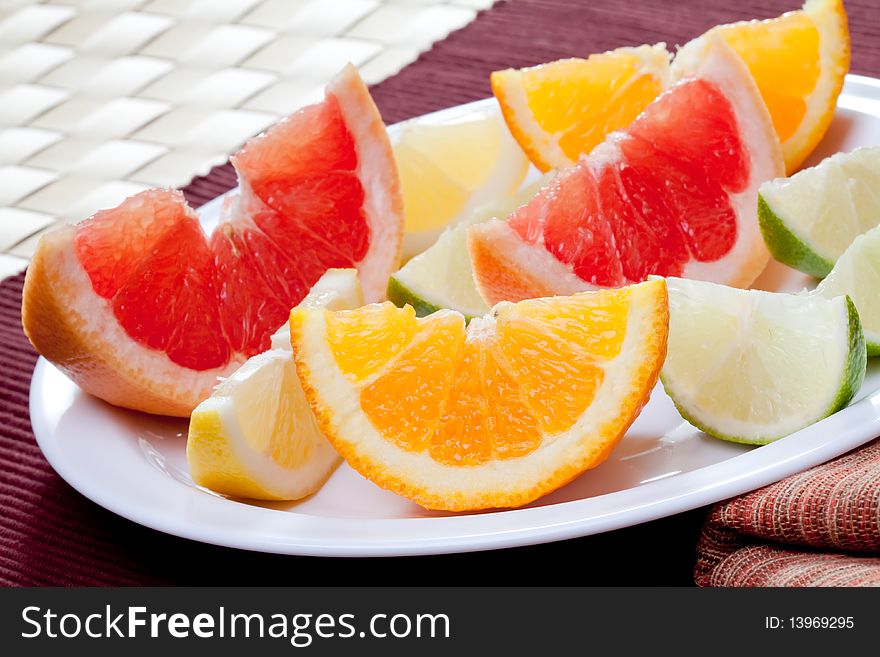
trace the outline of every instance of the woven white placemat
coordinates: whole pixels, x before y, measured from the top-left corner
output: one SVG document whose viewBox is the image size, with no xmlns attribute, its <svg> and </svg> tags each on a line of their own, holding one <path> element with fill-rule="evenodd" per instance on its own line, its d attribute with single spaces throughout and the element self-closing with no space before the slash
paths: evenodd
<svg viewBox="0 0 880 657">
<path fill-rule="evenodd" d="M 324 84 L 347 61 L 355 63 L 368 83 L 376 83 L 396 72 L 437 40 L 474 19 L 477 11 L 492 5 L 494 0 L 50 0 L 0 0 L 0 278 L 23 269 L 41 233 L 58 222 L 78 220 L 150 186 L 179 186 L 223 161 L 251 136 L 301 106 L 320 98 Z"/>
</svg>

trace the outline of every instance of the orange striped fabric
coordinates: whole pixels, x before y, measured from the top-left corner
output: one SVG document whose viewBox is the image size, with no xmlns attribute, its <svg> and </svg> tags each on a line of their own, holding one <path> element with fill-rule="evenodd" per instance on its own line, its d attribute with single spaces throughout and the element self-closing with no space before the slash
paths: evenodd
<svg viewBox="0 0 880 657">
<path fill-rule="evenodd" d="M 880 586 L 880 438 L 861 448 L 829 462 L 714 507 L 704 527 L 699 544 L 695 580 L 700 586 Z"/>
</svg>

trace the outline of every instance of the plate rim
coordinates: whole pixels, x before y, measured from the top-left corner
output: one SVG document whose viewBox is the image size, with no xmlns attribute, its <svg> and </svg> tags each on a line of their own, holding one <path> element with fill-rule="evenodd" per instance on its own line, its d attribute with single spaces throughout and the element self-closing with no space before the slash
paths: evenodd
<svg viewBox="0 0 880 657">
<path fill-rule="evenodd" d="M 571 539 L 626 527 L 711 504 L 761 487 L 827 461 L 876 438 L 880 432 L 880 390 L 876 390 L 858 402 L 798 432 L 770 444 L 694 470 L 606 494 L 542 506 L 464 515 L 423 518 L 344 518 L 312 515 L 247 505 L 215 495 L 210 495 L 161 475 L 183 491 L 183 511 L 174 513 L 163 507 L 152 508 L 153 498 L 147 495 L 141 507 L 123 504 L 101 485 L 101 476 L 79 470 L 66 461 L 44 406 L 46 378 L 57 368 L 40 356 L 33 371 L 29 392 L 29 414 L 37 443 L 52 468 L 80 494 L 112 512 L 138 524 L 179 537 L 227 547 L 290 555 L 350 557 L 408 556 L 508 548 Z M 208 517 L 258 516 L 283 513 L 286 517 L 284 534 L 235 532 L 227 522 L 192 524 L 193 507 Z M 867 100 L 880 101 L 880 79 L 848 73 L 842 93 Z M 423 116 L 434 116 L 492 102 L 491 97 L 439 110 Z M 613 511 L 597 512 L 608 505 L 609 497 L 623 500 Z M 296 535 L 300 524 L 307 524 L 312 535 Z M 403 122 L 389 126 L 390 132 L 397 129 Z M 436 537 L 434 528 L 443 528 Z M 231 513 L 229 504 L 239 510 Z"/>
</svg>

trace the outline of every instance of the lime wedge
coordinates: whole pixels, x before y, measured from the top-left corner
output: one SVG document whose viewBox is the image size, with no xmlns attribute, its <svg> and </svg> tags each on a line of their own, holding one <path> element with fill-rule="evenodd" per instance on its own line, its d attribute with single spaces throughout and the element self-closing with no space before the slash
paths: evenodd
<svg viewBox="0 0 880 657">
<path fill-rule="evenodd" d="M 856 238 L 838 260 L 831 272 L 819 285 L 813 293 L 828 298 L 847 294 L 853 301 L 858 310 L 867 345 L 868 356 L 880 355 L 880 291 L 880 226 Z"/>
<path fill-rule="evenodd" d="M 825 159 L 817 166 L 803 170 L 789 178 L 780 178 L 764 183 L 759 190 L 759 223 L 767 246 L 774 258 L 783 263 L 808 274 L 821 278 L 829 273 L 837 260 L 857 236 L 880 224 L 880 147 L 857 149 L 848 153 L 839 153 Z"/>
<path fill-rule="evenodd" d="M 866 369 L 866 346 L 856 307 L 848 296 L 829 298 L 814 294 L 796 295 L 737 289 L 706 282 L 669 278 L 670 328 L 667 358 L 661 374 L 663 385 L 684 418 L 708 434 L 721 439 L 750 444 L 766 444 L 808 426 L 846 406 L 861 386 Z"/>
</svg>

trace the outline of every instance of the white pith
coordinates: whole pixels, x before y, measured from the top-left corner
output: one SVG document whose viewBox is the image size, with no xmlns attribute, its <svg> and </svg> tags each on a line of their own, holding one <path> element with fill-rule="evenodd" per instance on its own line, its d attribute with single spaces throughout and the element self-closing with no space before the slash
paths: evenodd
<svg viewBox="0 0 880 657">
<path fill-rule="evenodd" d="M 372 425 L 360 406 L 359 389 L 340 372 L 326 339 L 326 318 L 322 312 L 307 313 L 301 325 L 301 348 L 298 352 L 298 370 L 308 370 L 308 385 L 315 393 L 314 405 L 327 410 L 333 434 L 360 458 L 381 465 L 385 474 L 434 495 L 448 497 L 475 496 L 501 491 L 512 493 L 529 489 L 541 483 L 562 467 L 583 458 L 593 450 L 598 451 L 603 445 L 591 444 L 591 438 L 616 419 L 633 394 L 633 385 L 647 358 L 646 348 L 656 349 L 653 334 L 656 329 L 656 286 L 633 287 L 625 338 L 619 355 L 605 364 L 605 378 L 591 405 L 570 429 L 546 438 L 538 449 L 526 456 L 471 466 L 449 466 L 435 461 L 429 454 L 406 451 L 387 441 Z M 495 321 L 491 315 L 471 322 L 469 331 L 493 331 Z"/>
<path fill-rule="evenodd" d="M 773 439 L 792 433 L 826 416 L 843 385 L 850 356 L 850 329 L 848 309 L 844 296 L 828 299 L 813 295 L 795 295 L 736 289 L 700 281 L 669 278 L 670 330 L 668 355 L 661 375 L 667 392 L 693 422 L 720 435 L 748 441 Z M 771 349 L 774 327 L 779 335 L 790 337 L 782 350 Z M 793 407 L 770 418 L 756 419 L 755 415 L 765 414 L 768 408 Z M 746 400 L 748 404 L 746 415 L 734 412 L 734 399 Z M 708 410 L 702 400 L 710 401 L 716 408 Z M 749 363 L 759 363 L 760 370 L 750 369 Z M 767 334 L 756 326 L 770 327 Z M 711 315 L 712 326 L 704 320 Z"/>
</svg>

